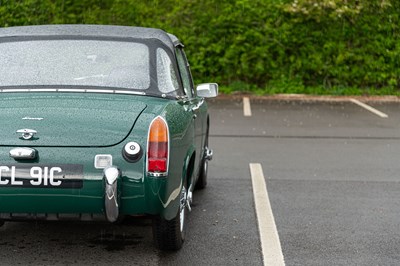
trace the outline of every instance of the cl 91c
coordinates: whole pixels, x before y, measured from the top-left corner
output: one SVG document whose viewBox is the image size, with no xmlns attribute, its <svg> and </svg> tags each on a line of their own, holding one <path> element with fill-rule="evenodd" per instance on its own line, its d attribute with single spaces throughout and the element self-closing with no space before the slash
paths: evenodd
<svg viewBox="0 0 400 266">
<path fill-rule="evenodd" d="M 55 173 L 60 174 L 63 170 L 59 167 L 32 167 L 30 170 L 30 179 L 29 181 L 32 186 L 59 186 L 62 184 L 62 180 L 55 181 L 54 178 Z M 9 166 L 0 166 L 0 185 L 5 185 L 20 186 L 24 185 L 23 180 L 16 180 L 16 166 L 7 167 Z M 4 175 L 12 177 L 9 179 L 4 179 Z"/>
</svg>

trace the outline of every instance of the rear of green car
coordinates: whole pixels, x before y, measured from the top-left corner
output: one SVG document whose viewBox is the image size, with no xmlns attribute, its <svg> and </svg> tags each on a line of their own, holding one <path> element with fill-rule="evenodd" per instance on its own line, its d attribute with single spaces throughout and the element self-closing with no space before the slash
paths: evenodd
<svg viewBox="0 0 400 266">
<path fill-rule="evenodd" d="M 171 162 L 171 174 L 179 175 L 178 182 L 168 183 L 176 178 L 154 178 L 146 175 L 146 155 L 133 162 L 128 162 L 122 154 L 126 144 L 132 142 L 139 144 L 142 154 L 146 153 L 149 123 L 169 105 L 174 106 L 168 100 L 128 95 L 109 95 L 106 101 L 102 94 L 61 94 L 31 93 L 29 106 L 34 111 L 30 111 L 30 118 L 26 119 L 26 95 L 18 93 L 2 93 L 0 97 L 1 106 L 8 111 L 1 113 L 3 124 L 1 132 L 3 145 L 1 149 L 0 182 L 7 183 L 0 186 L 0 201 L 1 219 L 29 218 L 50 219 L 75 218 L 86 220 L 104 217 L 105 176 L 104 168 L 112 165 L 117 167 L 120 172 L 117 197 L 121 214 L 154 214 L 163 213 L 171 203 L 166 204 L 169 197 L 168 186 L 172 192 L 179 187 L 179 181 L 183 165 L 176 166 L 174 162 L 183 162 L 184 153 L 179 148 L 183 141 L 188 141 L 184 135 L 174 133 L 183 129 L 172 126 L 174 138 L 171 144 L 174 158 Z M 37 157 L 32 159 L 10 157 L 10 151 L 16 147 L 24 147 L 28 146 L 37 151 Z M 15 130 L 25 128 L 34 128 L 37 132 L 31 140 L 24 140 Z M 159 113 L 147 113 L 147 100 L 154 110 L 160 110 Z M 114 114 L 114 120 L 109 120 Z"/>
<path fill-rule="evenodd" d="M 189 66 L 182 45 L 176 37 L 161 30 L 129 27 L 84 25 L 51 25 L 7 28 L 0 29 L 0 117 L 2 124 L 0 131 L 0 221 L 33 219 L 46 220 L 102 220 L 114 222 L 126 216 L 145 215 L 154 218 L 153 229 L 156 246 L 162 249 L 178 250 L 184 241 L 185 209 L 189 209 L 194 188 L 199 179 L 202 188 L 206 185 L 207 162 L 212 156 L 212 152 L 208 147 L 208 133 L 209 121 L 205 97 L 215 97 L 218 89 L 217 84 L 202 84 L 195 93 Z"/>
</svg>

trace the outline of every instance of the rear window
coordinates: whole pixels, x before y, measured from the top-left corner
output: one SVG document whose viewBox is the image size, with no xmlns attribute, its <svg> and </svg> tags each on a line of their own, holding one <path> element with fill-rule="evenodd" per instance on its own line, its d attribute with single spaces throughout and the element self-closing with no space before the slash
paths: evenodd
<svg viewBox="0 0 400 266">
<path fill-rule="evenodd" d="M 157 77 L 159 90 L 163 93 L 170 93 L 178 90 L 179 86 L 178 83 L 177 74 L 170 58 L 165 50 L 161 48 L 157 48 Z"/>
<path fill-rule="evenodd" d="M 150 86 L 150 68 L 149 49 L 147 45 L 142 43 L 114 41 L 90 40 L 35 40 L 31 41 L 7 42 L 0 43 L 0 86 L 53 86 L 84 86 L 107 87 L 137 90 L 147 90 Z"/>
</svg>

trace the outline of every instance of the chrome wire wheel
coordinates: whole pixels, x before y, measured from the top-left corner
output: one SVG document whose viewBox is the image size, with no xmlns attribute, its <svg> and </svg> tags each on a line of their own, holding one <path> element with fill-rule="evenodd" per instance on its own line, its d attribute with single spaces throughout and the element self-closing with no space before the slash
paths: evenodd
<svg viewBox="0 0 400 266">
<path fill-rule="evenodd" d="M 203 174 L 203 175 L 207 176 L 208 172 L 208 160 L 206 160 L 203 165 L 203 170 L 202 168 Z"/>
</svg>

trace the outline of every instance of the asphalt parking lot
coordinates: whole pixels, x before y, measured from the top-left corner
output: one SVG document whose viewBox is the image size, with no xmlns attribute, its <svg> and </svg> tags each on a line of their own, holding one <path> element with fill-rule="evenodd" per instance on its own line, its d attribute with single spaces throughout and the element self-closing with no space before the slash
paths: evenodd
<svg viewBox="0 0 400 266">
<path fill-rule="evenodd" d="M 400 216 L 399 152 L 400 148 L 400 102 L 368 102 L 369 105 L 389 116 L 384 118 L 350 101 L 318 101 L 250 99 L 251 116 L 245 116 L 242 98 L 230 99 L 218 99 L 209 101 L 211 120 L 210 144 L 214 150 L 214 158 L 210 164 L 208 188 L 195 193 L 193 210 L 189 215 L 187 238 L 183 249 L 176 253 L 159 252 L 153 246 L 149 220 L 140 220 L 120 225 L 69 223 L 7 223 L 0 229 L 1 265 L 199 265 L 263 265 L 263 261 L 279 261 L 281 252 L 285 265 L 398 265 L 400 261 L 400 235 L 398 231 Z M 256 211 L 250 167 L 251 162 L 261 166 L 271 210 L 268 217 L 273 220 L 279 246 L 269 238 L 263 240 L 258 225 L 258 218 L 263 215 Z M 265 240 L 267 248 L 261 249 L 261 243 Z M 261 209 L 269 209 L 264 204 Z"/>
<path fill-rule="evenodd" d="M 268 193 L 286 265 L 398 265 L 400 261 L 398 228 L 399 224 L 399 165 L 398 161 L 399 147 L 399 103 L 368 103 L 389 116 L 383 118 L 349 101 L 329 102 L 279 101 L 273 100 L 251 101 L 252 117 L 242 116 L 241 100 L 211 105 L 214 116 L 213 143 L 217 151 L 224 151 L 225 156 L 217 156 L 213 164 L 213 178 L 224 176 L 226 180 L 232 180 L 238 177 L 243 182 L 249 179 L 248 163 L 258 163 L 262 165 L 268 189 Z M 235 165 L 234 171 L 227 173 L 221 169 L 228 169 Z"/>
</svg>

